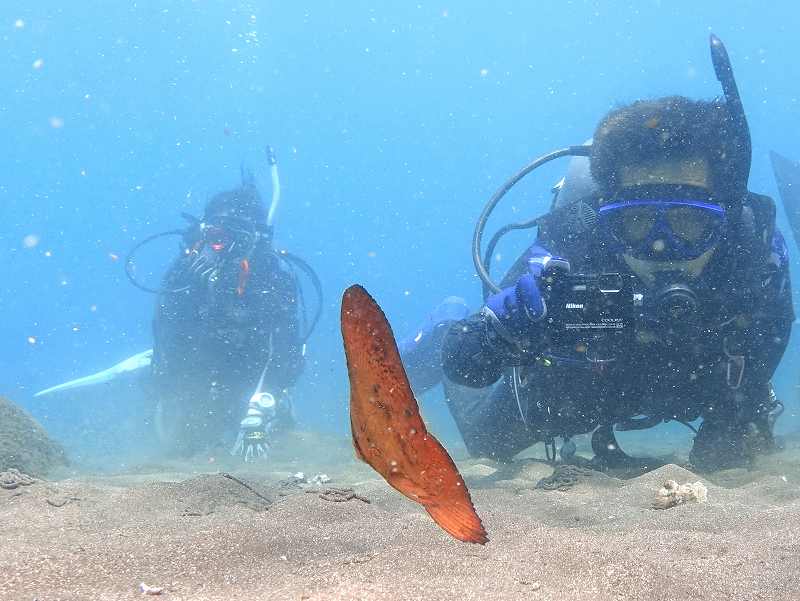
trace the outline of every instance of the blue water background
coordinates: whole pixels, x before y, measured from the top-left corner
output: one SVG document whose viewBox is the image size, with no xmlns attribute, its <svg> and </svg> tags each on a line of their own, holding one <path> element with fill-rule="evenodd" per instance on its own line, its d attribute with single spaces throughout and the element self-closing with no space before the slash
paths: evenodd
<svg viewBox="0 0 800 601">
<path fill-rule="evenodd" d="M 240 163 L 252 167 L 270 193 L 262 148 L 270 143 L 278 153 L 284 193 L 277 226 L 278 244 L 306 258 L 320 274 L 326 295 L 324 317 L 309 346 L 309 364 L 296 392 L 298 413 L 305 427 L 346 433 L 347 382 L 338 324 L 340 294 L 349 283 L 363 283 L 382 305 L 397 332 L 406 335 L 443 296 L 458 293 L 477 308 L 480 292 L 469 254 L 474 222 L 485 200 L 515 170 L 540 153 L 586 140 L 606 110 L 638 98 L 674 94 L 708 98 L 721 93 L 709 60 L 708 33 L 714 30 L 729 49 L 753 133 L 752 190 L 778 196 L 767 156 L 770 148 L 800 160 L 796 138 L 800 73 L 795 49 L 800 17 L 794 2 L 295 2 L 48 2 L 4 3 L 0 8 L 2 168 L 0 179 L 0 392 L 25 406 L 55 434 L 73 445 L 92 445 L 91 436 L 81 435 L 86 422 L 106 424 L 112 435 L 117 424 L 144 419 L 149 403 L 112 398 L 67 403 L 57 398 L 32 399 L 33 391 L 104 368 L 149 346 L 153 298 L 129 285 L 121 268 L 126 252 L 144 236 L 182 226 L 181 210 L 199 214 L 209 195 L 238 183 Z M 490 227 L 544 212 L 563 163 L 526 180 L 507 198 Z M 778 392 L 790 407 L 780 428 L 797 430 L 798 366 L 796 336 L 777 377 Z M 447 440 L 458 440 L 438 391 L 425 396 L 423 411 Z M 499 249 L 510 261 L 525 245 L 526 235 L 513 235 Z M 142 259 L 157 277 L 175 242 L 164 244 L 164 260 Z M 795 281 L 800 253 L 789 235 Z"/>
</svg>

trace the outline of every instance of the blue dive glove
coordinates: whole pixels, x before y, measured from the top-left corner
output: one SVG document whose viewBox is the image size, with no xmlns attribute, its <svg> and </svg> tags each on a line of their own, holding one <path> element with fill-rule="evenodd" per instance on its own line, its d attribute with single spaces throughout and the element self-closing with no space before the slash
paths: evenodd
<svg viewBox="0 0 800 601">
<path fill-rule="evenodd" d="M 530 256 L 528 260 L 528 271 L 518 279 L 516 284 L 488 297 L 486 302 L 485 309 L 495 323 L 508 334 L 516 339 L 522 338 L 529 332 L 531 325 L 541 320 L 546 316 L 547 310 L 546 304 L 541 292 L 539 283 L 542 277 L 556 271 L 569 272 L 570 266 L 568 260 L 546 253 L 537 253 Z"/>
</svg>

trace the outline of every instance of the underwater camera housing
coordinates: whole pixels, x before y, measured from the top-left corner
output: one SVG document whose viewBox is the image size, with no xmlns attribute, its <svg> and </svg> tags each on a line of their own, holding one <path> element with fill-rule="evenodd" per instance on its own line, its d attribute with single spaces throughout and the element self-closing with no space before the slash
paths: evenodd
<svg viewBox="0 0 800 601">
<path fill-rule="evenodd" d="M 698 325 L 699 301 L 693 290 L 686 284 L 675 282 L 655 290 L 645 290 L 634 274 L 612 272 L 595 274 L 555 272 L 542 279 L 542 290 L 547 306 L 546 326 L 544 335 L 547 348 L 545 354 L 554 358 L 568 358 L 597 363 L 609 362 L 617 359 L 620 352 L 631 348 L 630 344 L 641 334 L 657 335 L 661 340 L 672 345 Z"/>
<path fill-rule="evenodd" d="M 547 342 L 553 355 L 565 355 L 584 358 L 593 362 L 613 359 L 618 348 L 626 348 L 636 335 L 637 316 L 644 297 L 634 290 L 635 276 L 620 273 L 578 274 L 557 273 L 544 279 L 542 291 L 547 304 Z"/>
</svg>

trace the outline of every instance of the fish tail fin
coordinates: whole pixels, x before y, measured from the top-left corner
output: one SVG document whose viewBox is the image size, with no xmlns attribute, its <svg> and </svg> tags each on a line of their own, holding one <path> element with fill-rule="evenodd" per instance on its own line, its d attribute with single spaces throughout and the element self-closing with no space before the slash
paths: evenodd
<svg viewBox="0 0 800 601">
<path fill-rule="evenodd" d="M 426 504 L 425 509 L 436 523 L 447 532 L 457 539 L 465 542 L 485 544 L 489 541 L 486 531 L 471 502 L 455 502 L 450 504 Z"/>
</svg>

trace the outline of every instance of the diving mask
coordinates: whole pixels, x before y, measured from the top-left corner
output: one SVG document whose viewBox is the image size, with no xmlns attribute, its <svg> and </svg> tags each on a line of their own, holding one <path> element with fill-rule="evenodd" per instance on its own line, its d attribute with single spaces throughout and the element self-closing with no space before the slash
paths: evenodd
<svg viewBox="0 0 800 601">
<path fill-rule="evenodd" d="M 721 238 L 726 224 L 726 212 L 723 206 L 711 202 L 692 200 L 628 200 L 601 206 L 598 211 L 598 223 L 613 251 L 625 254 L 640 260 L 657 261 L 678 261 L 695 259 L 715 247 Z"/>
<path fill-rule="evenodd" d="M 259 233 L 253 223 L 244 219 L 228 216 L 215 216 L 207 222 L 201 222 L 199 226 L 201 235 L 201 241 L 216 253 L 235 254 L 243 256 L 249 255 L 257 240 Z"/>
</svg>

